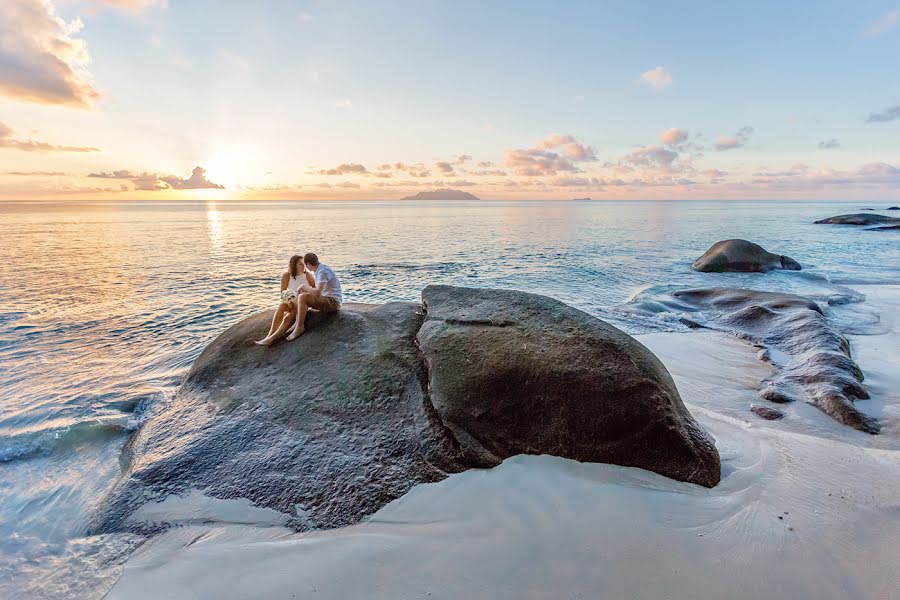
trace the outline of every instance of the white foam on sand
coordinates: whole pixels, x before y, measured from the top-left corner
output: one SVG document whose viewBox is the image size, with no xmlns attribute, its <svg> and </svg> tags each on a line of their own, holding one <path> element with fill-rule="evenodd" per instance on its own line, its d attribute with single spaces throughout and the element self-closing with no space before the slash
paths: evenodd
<svg viewBox="0 0 900 600">
<path fill-rule="evenodd" d="M 224 517 L 213 525 L 188 525 L 150 540 L 132 555 L 109 598 L 511 598 L 900 598 L 900 453 L 896 449 L 900 402 L 900 322 L 884 319 L 884 336 L 853 336 L 853 347 L 885 427 L 881 436 L 868 436 L 836 424 L 810 406 L 789 405 L 783 421 L 767 422 L 749 412 L 759 382 L 772 368 L 756 358 L 756 349 L 718 332 L 653 334 L 639 338 L 665 361 L 689 409 L 716 439 L 723 466 L 723 481 L 712 490 L 671 480 L 643 470 L 539 456 L 516 457 L 491 470 L 467 471 L 436 484 L 420 485 L 361 524 L 333 531 L 293 534 L 261 514 L 235 515 L 233 502 L 224 513 L 216 509 L 217 502 L 196 495 L 152 509 Z M 883 315 L 900 308 L 900 287 L 873 287 L 862 290 Z"/>
</svg>

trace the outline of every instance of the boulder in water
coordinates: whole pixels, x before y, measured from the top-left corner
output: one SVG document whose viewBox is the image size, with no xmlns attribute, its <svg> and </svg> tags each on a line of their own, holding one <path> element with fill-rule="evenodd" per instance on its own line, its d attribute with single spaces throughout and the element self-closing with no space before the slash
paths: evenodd
<svg viewBox="0 0 900 600">
<path fill-rule="evenodd" d="M 815 221 L 815 224 L 832 224 L 862 226 L 900 223 L 900 218 L 876 214 L 855 213 L 835 216 L 821 220 Z"/>
<path fill-rule="evenodd" d="M 717 242 L 692 264 L 692 268 L 697 271 L 704 272 L 763 272 L 775 269 L 798 270 L 802 268 L 798 262 L 787 256 L 770 253 L 757 244 L 741 239 L 731 239 Z"/>
<path fill-rule="evenodd" d="M 422 482 L 434 482 L 463 469 L 494 466 L 506 457 L 522 453 L 545 454 L 645 468 L 681 480 L 714 487 L 720 476 L 719 457 L 712 440 L 686 410 L 667 371 L 655 356 L 635 340 L 610 325 L 553 299 L 519 292 L 431 286 L 423 292 L 424 304 L 347 305 L 336 314 L 310 313 L 307 332 L 297 340 L 264 348 L 253 344 L 268 328 L 272 311 L 251 316 L 228 329 L 203 351 L 172 401 L 157 405 L 126 447 L 126 471 L 99 512 L 92 528 L 96 533 L 119 530 L 154 531 L 180 521 L 174 515 L 153 524 L 136 520 L 133 513 L 143 504 L 197 491 L 217 499 L 241 498 L 290 515 L 290 525 L 299 530 L 329 528 L 355 523 Z"/>
</svg>

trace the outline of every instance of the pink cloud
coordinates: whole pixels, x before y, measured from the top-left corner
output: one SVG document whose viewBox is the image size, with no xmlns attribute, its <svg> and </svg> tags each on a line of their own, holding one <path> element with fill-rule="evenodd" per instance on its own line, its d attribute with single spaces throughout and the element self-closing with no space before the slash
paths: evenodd
<svg viewBox="0 0 900 600">
<path fill-rule="evenodd" d="M 669 70 L 662 66 L 658 66 L 653 69 L 643 72 L 640 76 L 641 81 L 647 85 L 657 89 L 662 89 L 673 84 L 673 79 Z"/>
</svg>

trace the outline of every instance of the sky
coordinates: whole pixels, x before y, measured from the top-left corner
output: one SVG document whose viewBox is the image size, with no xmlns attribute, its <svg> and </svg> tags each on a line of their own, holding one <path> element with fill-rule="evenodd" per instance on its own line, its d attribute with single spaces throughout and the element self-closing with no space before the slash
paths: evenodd
<svg viewBox="0 0 900 600">
<path fill-rule="evenodd" d="M 2 0 L 0 11 L 0 198 L 11 199 L 391 199 L 440 188 L 462 189 L 485 199 L 779 199 L 900 200 L 900 3 L 858 1 L 660 2 L 412 0 L 359 1 L 219 0 Z"/>
</svg>

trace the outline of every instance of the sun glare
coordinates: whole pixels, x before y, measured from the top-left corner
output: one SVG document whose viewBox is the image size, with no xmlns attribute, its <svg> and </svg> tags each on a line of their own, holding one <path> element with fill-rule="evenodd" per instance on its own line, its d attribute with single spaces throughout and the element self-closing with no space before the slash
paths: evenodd
<svg viewBox="0 0 900 600">
<path fill-rule="evenodd" d="M 259 172 L 256 163 L 257 150 L 250 143 L 218 142 L 212 142 L 209 149 L 209 157 L 204 166 L 207 179 L 224 186 L 228 190 L 232 191 L 239 185 L 252 185 L 254 174 Z M 217 196 L 221 196 L 222 190 L 214 190 L 218 192 Z"/>
</svg>

